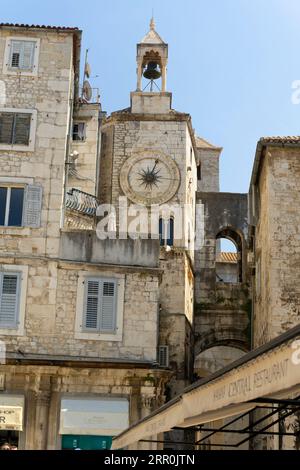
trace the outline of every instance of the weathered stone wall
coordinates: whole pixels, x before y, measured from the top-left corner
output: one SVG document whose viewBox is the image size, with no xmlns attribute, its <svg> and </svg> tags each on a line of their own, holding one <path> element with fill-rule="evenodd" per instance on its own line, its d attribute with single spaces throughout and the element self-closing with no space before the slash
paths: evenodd
<svg viewBox="0 0 300 470">
<path fill-rule="evenodd" d="M 214 349 L 219 361 L 207 361 L 204 353 L 209 354 L 209 348 L 229 346 L 234 349 L 231 358 L 232 362 L 235 357 L 250 348 L 250 335 L 251 297 L 248 283 L 247 250 L 246 240 L 247 234 L 247 195 L 242 194 L 197 192 L 197 201 L 204 203 L 204 246 L 195 253 L 195 312 L 194 316 L 195 330 L 195 352 L 196 366 L 203 373 L 208 374 L 215 371 L 217 364 L 220 368 L 228 363 L 228 357 L 221 360 L 220 355 Z M 221 235 L 232 240 L 237 244 L 240 278 L 234 283 L 220 282 L 216 275 L 218 246 L 218 237 Z M 210 363 L 212 370 L 204 370 Z"/>
<path fill-rule="evenodd" d="M 184 121 L 177 120 L 172 121 L 168 116 L 165 120 L 162 116 L 159 121 L 153 120 L 147 120 L 141 115 L 136 115 L 136 119 L 130 119 L 126 120 L 126 114 L 116 113 L 103 124 L 103 133 L 111 132 L 108 138 L 109 143 L 105 149 L 105 157 L 101 157 L 100 175 L 105 179 L 104 174 L 108 176 L 111 167 L 108 161 L 111 147 L 111 139 L 113 139 L 111 193 L 111 204 L 118 204 L 119 197 L 122 193 L 119 182 L 119 177 L 121 168 L 126 159 L 136 152 L 148 150 L 158 150 L 170 156 L 177 164 L 179 168 L 181 176 L 181 183 L 178 191 L 169 203 L 180 203 L 192 201 L 190 194 L 196 182 L 196 166 L 194 158 L 191 165 L 190 160 L 190 143 L 187 139 L 187 123 Z M 104 202 L 109 202 L 108 186 L 105 192 L 108 199 Z M 191 166 L 191 171 L 187 171 L 188 166 Z M 107 131 L 112 126 L 114 130 Z M 193 178 L 193 183 L 190 183 L 190 178 Z M 194 199 L 195 194 L 191 195 Z"/>
<path fill-rule="evenodd" d="M 201 166 L 201 180 L 198 181 L 197 190 L 200 192 L 219 192 L 219 166 L 220 150 L 211 148 L 204 148 L 198 147 L 197 150 L 198 154 L 198 158 Z"/>
<path fill-rule="evenodd" d="M 76 140 L 72 140 L 71 150 L 79 153 L 78 158 L 76 159 L 74 167 L 79 177 L 69 176 L 68 181 L 68 188 L 74 187 L 92 195 L 96 195 L 97 179 L 98 176 L 96 172 L 98 168 L 99 152 L 98 141 L 100 137 L 99 126 L 99 116 L 100 106 L 97 104 L 79 104 L 74 110 L 74 122 L 84 122 L 86 126 L 86 137 L 84 141 Z"/>
<path fill-rule="evenodd" d="M 300 196 L 300 150 L 296 148 L 270 148 L 266 150 L 259 179 L 260 214 L 255 236 L 256 282 L 256 287 L 254 313 L 254 345 L 258 346 L 268 341 L 299 323 L 300 286 L 299 281 L 300 251 L 300 238 L 299 234 L 300 220 L 299 208 Z"/>
<path fill-rule="evenodd" d="M 82 276 L 97 276 L 114 277 L 118 276 L 125 279 L 123 321 L 123 333 L 120 341 L 114 341 L 76 338 L 76 308 L 83 309 L 83 303 L 77 307 L 77 293 L 79 286 L 79 266 L 62 262 L 33 259 L 24 261 L 18 260 L 18 264 L 25 264 L 29 266 L 25 322 L 25 334 L 21 336 L 14 336 L 0 335 L 1 340 L 5 342 L 7 350 L 11 352 L 17 352 L 19 348 L 24 354 L 38 354 L 54 356 L 58 355 L 81 356 L 109 358 L 118 358 L 156 361 L 157 357 L 158 322 L 158 287 L 159 283 L 158 274 L 154 271 L 149 273 L 145 270 L 135 271 L 134 269 L 130 272 L 126 269 L 103 266 L 96 266 L 80 265 L 80 272 Z M 5 264 L 14 264 L 14 259 L 5 259 Z M 4 260 L 0 258 L 0 264 Z"/>
</svg>

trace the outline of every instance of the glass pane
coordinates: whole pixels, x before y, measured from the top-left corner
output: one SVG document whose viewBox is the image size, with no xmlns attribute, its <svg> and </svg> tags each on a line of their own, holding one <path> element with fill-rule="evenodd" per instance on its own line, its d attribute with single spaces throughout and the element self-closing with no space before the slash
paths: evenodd
<svg viewBox="0 0 300 470">
<path fill-rule="evenodd" d="M 3 187 L 0 187 L 0 225 L 3 226 L 5 221 L 5 216 L 6 202 L 7 192 L 7 188 Z"/>
<path fill-rule="evenodd" d="M 160 246 L 164 246 L 165 241 L 164 238 L 164 223 L 163 219 L 160 218 L 159 221 L 159 234 L 160 242 Z"/>
<path fill-rule="evenodd" d="M 11 188 L 10 208 L 9 212 L 9 216 L 8 225 L 11 226 L 21 226 L 22 224 L 23 203 L 24 195 L 24 189 L 22 188 Z"/>
<path fill-rule="evenodd" d="M 167 229 L 167 245 L 169 246 L 173 246 L 174 240 L 174 221 L 173 219 L 169 219 Z"/>
</svg>

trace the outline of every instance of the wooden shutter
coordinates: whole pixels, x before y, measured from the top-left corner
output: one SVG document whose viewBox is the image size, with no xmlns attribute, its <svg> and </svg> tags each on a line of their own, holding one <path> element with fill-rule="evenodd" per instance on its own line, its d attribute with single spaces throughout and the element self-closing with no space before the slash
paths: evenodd
<svg viewBox="0 0 300 470">
<path fill-rule="evenodd" d="M 2 112 L 0 114 L 0 143 L 3 144 L 12 144 L 13 133 L 14 121 L 14 113 Z"/>
<path fill-rule="evenodd" d="M 18 319 L 18 303 L 20 283 L 20 274 L 5 273 L 1 273 L 0 276 L 0 327 L 16 327 Z"/>
<path fill-rule="evenodd" d="M 25 187 L 24 198 L 23 221 L 22 225 L 27 226 L 34 228 L 40 227 L 41 221 L 42 192 L 42 187 L 38 185 L 28 185 Z"/>
<path fill-rule="evenodd" d="M 100 281 L 96 279 L 86 279 L 85 300 L 84 325 L 84 329 L 89 330 L 99 330 L 99 297 L 101 285 Z"/>
<path fill-rule="evenodd" d="M 112 332 L 115 330 L 116 308 L 116 281 L 112 280 L 103 280 L 102 285 L 102 296 L 100 306 L 100 330 L 104 332 Z"/>
<path fill-rule="evenodd" d="M 32 115 L 28 113 L 17 113 L 19 114 L 15 114 L 15 119 L 13 137 L 13 144 L 22 145 L 29 145 L 30 129 L 31 119 Z"/>
</svg>

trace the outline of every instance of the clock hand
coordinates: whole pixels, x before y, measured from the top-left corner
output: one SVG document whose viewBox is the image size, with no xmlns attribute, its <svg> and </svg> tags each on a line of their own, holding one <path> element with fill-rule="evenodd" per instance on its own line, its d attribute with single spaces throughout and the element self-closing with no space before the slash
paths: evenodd
<svg viewBox="0 0 300 470">
<path fill-rule="evenodd" d="M 151 171 L 153 173 L 158 163 L 158 161 L 156 158 L 155 163 L 155 164 Z"/>
</svg>

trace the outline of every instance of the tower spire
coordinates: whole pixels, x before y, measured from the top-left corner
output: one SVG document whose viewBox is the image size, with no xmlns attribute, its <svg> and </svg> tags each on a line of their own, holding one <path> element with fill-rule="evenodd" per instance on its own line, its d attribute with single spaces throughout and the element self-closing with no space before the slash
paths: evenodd
<svg viewBox="0 0 300 470">
<path fill-rule="evenodd" d="M 155 23 L 153 15 L 152 16 L 152 17 L 150 21 L 150 30 L 155 30 Z"/>
</svg>

